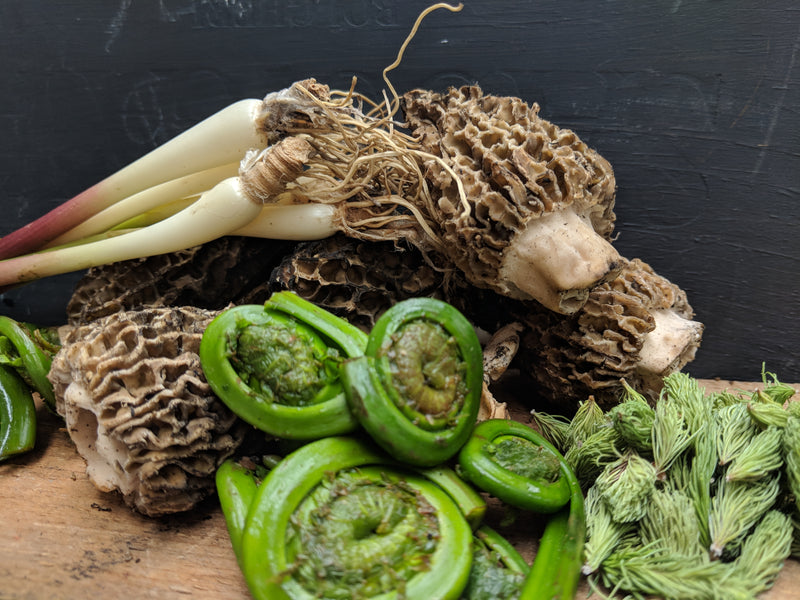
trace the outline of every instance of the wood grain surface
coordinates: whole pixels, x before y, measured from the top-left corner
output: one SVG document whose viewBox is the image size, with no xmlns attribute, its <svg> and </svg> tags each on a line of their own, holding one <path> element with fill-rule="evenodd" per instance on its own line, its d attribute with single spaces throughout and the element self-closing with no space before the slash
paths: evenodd
<svg viewBox="0 0 800 600">
<path fill-rule="evenodd" d="M 0 465 L 0 599 L 5 600 L 51 600 L 95 597 L 110 598 L 129 598 L 245 600 L 250 597 L 233 555 L 222 515 L 214 498 L 187 514 L 155 519 L 140 516 L 125 506 L 118 495 L 98 492 L 85 476 L 83 459 L 78 455 L 59 419 L 40 407 L 40 430 L 37 447 L 33 452 Z M 769 600 L 789 600 L 797 597 L 800 583 L 800 563 L 788 561 L 774 587 L 762 597 Z M 517 523 L 513 526 L 518 533 L 514 540 L 528 557 L 532 556 L 539 522 Z M 756 384 L 720 381 L 706 381 L 707 390 L 723 388 L 752 389 Z M 585 583 L 577 598 L 588 597 Z"/>
</svg>

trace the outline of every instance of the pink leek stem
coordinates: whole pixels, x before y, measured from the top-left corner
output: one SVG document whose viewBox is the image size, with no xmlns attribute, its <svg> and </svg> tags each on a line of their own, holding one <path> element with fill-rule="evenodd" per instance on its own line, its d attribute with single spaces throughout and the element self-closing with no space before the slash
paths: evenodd
<svg viewBox="0 0 800 600">
<path fill-rule="evenodd" d="M 129 220 L 181 199 L 198 196 L 223 180 L 237 175 L 240 163 L 237 161 L 188 175 L 149 187 L 115 203 L 50 241 L 43 248 L 59 246 L 93 236 L 116 227 Z"/>
<path fill-rule="evenodd" d="M 192 205 L 166 219 L 148 227 L 106 239 L 79 245 L 60 248 L 0 261 L 0 286 L 6 286 L 119 261 L 177 251 L 207 242 L 227 234 L 245 225 L 259 214 L 262 207 L 242 192 L 240 180 L 236 177 L 225 180 L 204 194 Z"/>
<path fill-rule="evenodd" d="M 336 208 L 331 205 L 314 203 L 293 205 L 268 204 L 262 207 L 243 195 L 237 178 L 231 178 L 222 182 L 204 194 L 193 204 L 181 211 L 152 225 L 132 230 L 110 231 L 94 236 L 93 241 L 78 243 L 6 260 L 0 262 L 0 288 L 41 278 L 125 260 L 182 250 L 227 235 L 234 235 L 291 240 L 313 240 L 325 238 L 337 232 L 335 221 Z"/>
<path fill-rule="evenodd" d="M 137 215 L 102 232 L 78 239 L 77 242 L 87 241 L 96 236 L 105 233 L 113 235 L 117 231 L 122 230 L 137 229 L 149 226 L 161 221 L 173 215 L 186 208 L 198 200 L 200 195 L 188 196 L 160 206 L 159 206 L 141 214 Z"/>
<path fill-rule="evenodd" d="M 258 113 L 263 100 L 245 99 L 230 105 L 132 163 L 35 220 L 0 239 L 0 260 L 41 249 L 45 244 L 109 206 L 142 190 L 185 175 L 240 160 L 249 149 L 266 147 L 268 134 L 258 126 Z"/>
</svg>

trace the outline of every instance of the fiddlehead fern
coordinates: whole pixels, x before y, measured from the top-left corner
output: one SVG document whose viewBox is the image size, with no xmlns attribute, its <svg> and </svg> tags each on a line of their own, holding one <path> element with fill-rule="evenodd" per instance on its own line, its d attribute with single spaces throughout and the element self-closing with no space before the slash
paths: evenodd
<svg viewBox="0 0 800 600">
<path fill-rule="evenodd" d="M 577 478 L 568 463 L 562 458 L 560 461 L 561 475 L 567 483 L 570 490 L 569 502 L 549 519 L 539 542 L 538 550 L 521 592 L 520 600 L 552 600 L 556 598 L 571 599 L 575 597 L 581 573 L 581 567 L 584 561 L 584 548 L 586 537 L 586 518 L 584 496 Z"/>
<path fill-rule="evenodd" d="M 579 581 L 585 538 L 585 513 L 583 493 L 574 472 L 560 453 L 532 429 L 519 422 L 495 419 L 485 421 L 476 426 L 470 439 L 459 452 L 459 466 L 462 473 L 478 487 L 514 506 L 541 513 L 554 513 L 547 521 L 534 561 L 524 580 L 519 596 L 520 600 L 549 600 L 555 598 L 573 598 Z"/>
<path fill-rule="evenodd" d="M 454 455 L 469 436 L 477 417 L 482 383 L 482 351 L 473 327 L 457 309 L 441 301 L 430 298 L 415 298 L 397 303 L 383 314 L 370 332 L 364 356 L 346 362 L 342 369 L 342 378 L 352 411 L 363 427 L 393 457 L 408 463 L 423 466 L 439 464 Z"/>
<path fill-rule="evenodd" d="M 483 524 L 475 533 L 473 543 L 473 561 L 467 586 L 460 600 L 491 600 L 501 598 L 505 600 L 518 600 L 524 583 L 529 572 L 529 566 L 515 548 L 496 531 Z"/>
<path fill-rule="evenodd" d="M 562 458 L 556 449 L 531 428 L 515 421 L 499 419 L 491 419 L 477 424 L 470 438 L 459 452 L 459 465 L 462 475 L 478 487 L 512 506 L 541 513 L 552 513 L 564 506 L 570 499 L 571 491 L 568 480 L 563 474 L 561 464 Z"/>
<path fill-rule="evenodd" d="M 50 369 L 52 356 L 58 349 L 59 345 L 57 333 L 52 329 L 38 329 L 33 326 L 18 322 L 6 316 L 0 316 L 0 364 L 4 364 L 14 368 L 23 379 L 28 387 L 40 395 L 50 409 L 55 409 L 55 398 L 52 384 L 47 377 Z"/>
<path fill-rule="evenodd" d="M 472 531 L 459 509 L 446 492 L 430 480 L 397 466 L 382 451 L 354 437 L 327 437 L 310 443 L 287 456 L 271 471 L 257 491 L 249 511 L 240 546 L 242 570 L 255 600 L 375 598 L 390 600 L 423 598 L 458 599 L 467 582 L 472 558 Z"/>
<path fill-rule="evenodd" d="M 214 392 L 240 417 L 256 427 L 281 438 L 306 440 L 350 432 L 358 426 L 349 410 L 339 377 L 339 365 L 344 359 L 362 354 L 367 335 L 345 321 L 288 292 L 278 292 L 263 305 L 239 305 L 224 311 L 209 324 L 204 333 L 199 352 L 204 373 Z"/>
<path fill-rule="evenodd" d="M 254 469 L 248 468 L 229 457 L 218 467 L 215 476 L 215 484 L 220 504 L 235 556 L 240 563 L 242 558 L 241 542 L 248 513 L 251 505 L 255 497 L 259 482 Z"/>
</svg>

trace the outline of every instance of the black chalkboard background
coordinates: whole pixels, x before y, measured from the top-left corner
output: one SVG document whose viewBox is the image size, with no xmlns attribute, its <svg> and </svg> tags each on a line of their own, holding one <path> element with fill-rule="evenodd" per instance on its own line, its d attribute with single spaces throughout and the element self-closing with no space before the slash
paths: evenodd
<svg viewBox="0 0 800 600">
<path fill-rule="evenodd" d="M 572 129 L 613 164 L 617 178 L 618 249 L 627 257 L 640 257 L 684 289 L 706 330 L 703 346 L 687 371 L 696 376 L 758 380 L 763 362 L 784 381 L 800 381 L 800 8 L 795 0 L 605 0 L 597 2 L 574 0 L 466 0 L 463 12 L 437 11 L 428 17 L 391 80 L 398 90 L 479 83 L 487 93 L 517 96 L 540 104 L 542 117 Z M 1 0 L 0 5 L 0 236 L 32 219 L 236 99 L 259 96 L 310 76 L 342 89 L 357 75 L 361 92 L 377 98 L 384 86 L 380 74 L 394 59 L 415 18 L 429 2 L 417 0 L 60 0 Z M 0 296 L 0 312 L 16 318 L 58 324 L 77 273 L 31 284 Z"/>
</svg>

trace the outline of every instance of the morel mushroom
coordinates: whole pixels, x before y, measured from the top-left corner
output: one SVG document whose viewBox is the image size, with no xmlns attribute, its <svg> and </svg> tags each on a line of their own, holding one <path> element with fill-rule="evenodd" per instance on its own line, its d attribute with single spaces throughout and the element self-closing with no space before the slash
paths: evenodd
<svg viewBox="0 0 800 600">
<path fill-rule="evenodd" d="M 244 439 L 246 427 L 212 392 L 201 371 L 198 350 L 203 330 L 216 313 L 194 308 L 162 308 L 115 313 L 71 330 L 64 336 L 63 345 L 53 361 L 50 374 L 56 393 L 56 410 L 64 417 L 69 434 L 87 465 L 87 473 L 94 486 L 103 491 L 119 491 L 128 505 L 145 515 L 156 516 L 190 509 L 214 490 L 214 476 L 217 466 L 237 449 Z"/>
<path fill-rule="evenodd" d="M 647 397 L 656 398 L 661 387 L 661 377 L 688 364 L 694 357 L 702 336 L 703 326 L 692 319 L 694 315 L 684 292 L 639 260 L 620 260 L 624 267 L 619 277 L 592 290 L 584 307 L 572 316 L 555 313 L 532 301 L 513 300 L 488 290 L 469 285 L 446 257 L 437 256 L 438 267 L 434 269 L 414 247 L 404 248 L 392 242 L 363 242 L 340 235 L 322 241 L 298 244 L 273 272 L 270 281 L 255 287 L 240 301 L 250 303 L 262 303 L 272 291 L 289 290 L 368 331 L 389 305 L 413 296 L 432 296 L 453 304 L 477 326 L 491 333 L 516 320 L 526 326 L 515 365 L 533 378 L 539 396 L 571 410 L 591 394 L 605 404 L 614 403 L 622 389 L 622 379 L 639 388 Z M 198 280 L 198 289 L 205 287 Z"/>
<path fill-rule="evenodd" d="M 179 251 L 229 234 L 310 241 L 340 232 L 367 241 L 394 241 L 412 244 L 427 256 L 444 253 L 472 284 L 513 298 L 537 300 L 553 310 L 569 314 L 581 307 L 591 287 L 616 275 L 621 259 L 609 242 L 614 220 L 615 181 L 610 165 L 571 132 L 539 118 L 537 104 L 530 107 L 520 99 L 484 96 L 476 86 L 441 94 L 425 91 L 410 92 L 404 96 L 404 109 L 413 137 L 396 125 L 394 103 L 373 103 L 356 93 L 332 91 L 313 80 L 305 80 L 255 103 L 247 102 L 232 113 L 223 111 L 148 154 L 41 219 L 3 238 L 9 254 L 26 247 L 36 226 L 65 246 L 0 261 L 0 287 L 103 263 Z M 182 151 L 187 139 L 196 141 L 191 147 L 209 149 L 231 114 L 244 129 L 242 149 L 255 147 L 242 157 L 240 173 L 215 182 L 230 166 L 232 157 L 225 152 L 223 164 L 203 154 L 202 169 L 186 174 Z M 94 240 L 86 233 L 102 234 L 115 225 L 120 210 L 128 220 L 141 217 L 143 226 L 121 234 Z M 162 158 L 180 156 L 182 168 L 163 181 Z M 177 203 L 174 181 L 181 180 L 197 193 Z M 74 229 L 59 237 L 64 211 L 77 215 Z M 115 191 L 118 176 L 128 182 L 122 197 L 104 197 L 97 190 Z M 100 217 L 101 229 L 94 220 L 113 207 L 114 223 Z M 147 199 L 145 213 L 135 212 L 143 197 Z M 142 168 L 155 179 L 133 177 Z"/>
<path fill-rule="evenodd" d="M 577 311 L 586 300 L 590 289 L 616 276 L 623 262 L 609 241 L 614 224 L 615 179 L 610 164 L 571 132 L 538 117 L 539 105 L 529 106 L 519 98 L 484 95 L 477 86 L 450 89 L 445 95 L 421 89 L 405 94 L 403 108 L 409 125 L 424 150 L 449 164 L 461 182 L 432 161 L 427 163 L 427 176 L 432 182 L 433 194 L 440 194 L 438 202 L 445 252 L 471 283 L 520 300 L 534 299 L 554 311 L 568 314 Z M 459 184 L 465 189 L 469 210 L 465 212 Z"/>
<path fill-rule="evenodd" d="M 415 267 L 427 264 L 413 248 L 402 252 L 393 251 L 391 244 L 364 245 L 354 240 L 338 236 L 322 242 L 298 245 L 273 274 L 273 281 L 307 299 L 346 318 L 368 325 L 382 312 L 383 304 L 396 302 L 405 297 L 403 290 L 412 289 L 419 295 L 431 295 L 454 305 L 477 326 L 489 332 L 520 333 L 519 354 L 514 364 L 532 378 L 539 396 L 570 411 L 591 394 L 604 404 L 614 404 L 623 388 L 623 379 L 652 399 L 658 396 L 663 376 L 682 368 L 693 359 L 702 337 L 703 325 L 695 320 L 685 292 L 638 259 L 628 260 L 621 258 L 622 272 L 611 281 L 598 286 L 590 292 L 582 309 L 572 315 L 564 315 L 548 310 L 536 302 L 513 300 L 494 292 L 469 285 L 444 257 L 439 257 L 442 270 L 421 271 L 431 277 L 430 285 L 420 286 Z M 358 305 L 358 298 L 379 298 L 383 301 Z M 524 332 L 517 332 L 514 322 L 524 324 Z M 516 351 L 516 343 L 502 349 Z M 358 268 L 351 272 L 348 267 L 355 263 Z"/>
<path fill-rule="evenodd" d="M 364 242 L 338 234 L 324 240 L 300 243 L 274 270 L 267 288 L 271 291 L 290 290 L 307 300 L 349 321 L 365 331 L 369 331 L 383 312 L 399 301 L 420 296 L 441 298 L 445 274 L 427 263 L 419 252 L 398 242 Z M 247 303 L 262 302 L 268 295 L 257 287 L 244 298 Z"/>
<path fill-rule="evenodd" d="M 627 261 L 619 277 L 592 290 L 584 307 L 574 315 L 566 317 L 543 311 L 520 311 L 515 313 L 530 330 L 523 337 L 520 367 L 534 378 L 544 396 L 553 403 L 573 409 L 591 394 L 601 406 L 608 407 L 617 403 L 623 388 L 623 379 L 654 402 L 661 390 L 663 377 L 681 369 L 693 359 L 701 341 L 704 326 L 693 319 L 694 313 L 683 290 L 655 272 L 649 265 L 638 259 Z"/>
<path fill-rule="evenodd" d="M 227 236 L 181 251 L 93 267 L 79 280 L 67 305 L 67 320 L 72 326 L 82 325 L 113 313 L 129 310 L 182 306 L 219 310 L 231 303 L 242 303 L 241 298 L 268 280 L 272 270 L 293 246 L 294 242 L 232 236 Z M 265 294 L 262 303 L 269 295 Z"/>
<path fill-rule="evenodd" d="M 484 366 L 484 378 L 480 409 L 478 419 L 483 420 L 501 418 L 511 418 L 506 402 L 498 402 L 491 390 L 491 386 L 502 378 L 510 366 L 517 353 L 520 342 L 519 332 L 523 329 L 521 324 L 514 322 L 502 327 L 493 334 L 483 348 Z"/>
</svg>

